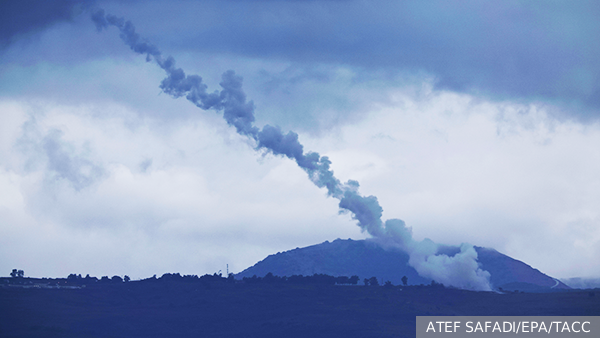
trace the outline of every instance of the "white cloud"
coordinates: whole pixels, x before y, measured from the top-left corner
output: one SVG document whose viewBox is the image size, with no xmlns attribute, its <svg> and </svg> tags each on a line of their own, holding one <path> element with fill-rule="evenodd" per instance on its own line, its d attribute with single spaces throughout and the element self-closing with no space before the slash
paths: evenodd
<svg viewBox="0 0 600 338">
<path fill-rule="evenodd" d="M 30 274 L 59 276 L 71 273 L 89 273 L 97 275 L 127 274 L 140 278 L 171 271 L 200 274 L 223 270 L 226 263 L 232 271 L 240 271 L 271 253 L 341 237 L 364 238 L 357 227 L 347 226 L 348 218 L 338 216 L 336 204 L 306 178 L 306 174 L 288 160 L 257 154 L 245 140 L 223 125 L 208 124 L 200 119 L 173 122 L 167 126 L 150 118 L 137 120 L 135 128 L 129 128 L 128 117 L 133 113 L 122 107 L 68 106 L 53 104 L 31 106 L 21 102 L 12 102 L 16 112 L 29 118 L 15 119 L 28 128 L 15 128 L 21 132 L 3 140 L 2 148 L 8 151 L 7 163 L 17 163 L 15 172 L 4 168 L 0 175 L 0 181 L 6 193 L 2 195 L 2 232 L 9 245 L 5 246 L 7 260 L 1 268 L 7 271 L 16 264 Z M 81 157 L 104 168 L 104 174 L 88 185 L 79 188 L 63 176 L 56 175 L 42 146 L 46 135 L 60 131 L 59 141 L 64 148 L 64 157 Z M 119 109 L 123 119 L 110 114 L 105 119 L 94 113 L 99 109 Z M 149 159 L 151 163 L 144 171 L 139 165 Z M 36 257 L 45 256 L 53 257 L 36 261 Z M 26 166 L 32 160 L 36 166 Z"/>
<path fill-rule="evenodd" d="M 600 202 L 599 178 L 600 160 L 596 147 L 600 140 L 600 126 L 553 121 L 541 107 L 479 101 L 468 96 L 442 92 L 431 92 L 421 98 L 399 90 L 394 105 L 372 112 L 363 123 L 341 128 L 341 132 L 322 142 L 320 150 L 331 155 L 333 168 L 341 179 L 360 177 L 362 194 L 377 196 L 384 210 L 384 218 L 400 218 L 413 227 L 416 239 L 427 237 L 444 244 L 458 244 L 462 242 L 493 247 L 554 276 L 590 275 L 598 258 L 600 216 L 595 206 Z"/>
<path fill-rule="evenodd" d="M 88 270 L 94 274 L 126 274 L 143 277 L 168 271 L 203 274 L 215 272 L 229 262 L 232 271 L 239 271 L 271 253 L 342 237 L 365 238 L 348 215 L 337 215 L 337 202 L 315 187 L 291 160 L 256 153 L 250 144 L 213 115 L 202 111 L 193 118 L 169 120 L 145 115 L 117 103 L 74 105 L 38 101 L 34 104 L 6 100 L 1 103 L 7 122 L 0 146 L 3 156 L 0 182 L 8 193 L 2 195 L 3 219 L 7 258 L 6 272 L 16 263 L 27 264 L 41 275 L 59 275 Z M 359 179 L 363 195 L 376 195 L 384 209 L 384 218 L 401 218 L 413 227 L 416 240 L 428 237 L 439 243 L 456 244 L 463 242 L 495 248 L 552 275 L 562 277 L 588 275 L 600 255 L 597 206 L 600 201 L 598 170 L 600 159 L 593 146 L 600 141 L 599 126 L 559 122 L 548 117 L 543 107 L 487 102 L 464 95 L 434 91 L 425 87 L 399 89 L 364 113 L 362 120 L 334 128 L 329 135 L 300 134 L 307 150 L 315 150 L 331 157 L 336 175 L 342 180 Z M 48 159 L 41 144 L 48 134 L 60 130 L 60 141 L 69 156 L 79 157 L 104 168 L 104 174 L 79 191 L 66 180 L 49 174 Z M 37 263 L 35 258 L 49 251 L 54 260 Z M 36 250 L 24 250 L 28 243 L 35 243 Z M 179 106 L 180 101 L 162 98 Z M 70 255 L 69 242 L 77 256 Z"/>
</svg>

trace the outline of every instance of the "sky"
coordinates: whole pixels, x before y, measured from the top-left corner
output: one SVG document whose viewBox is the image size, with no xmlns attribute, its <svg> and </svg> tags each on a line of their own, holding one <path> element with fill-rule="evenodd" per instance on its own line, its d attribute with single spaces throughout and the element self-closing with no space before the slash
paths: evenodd
<svg viewBox="0 0 600 338">
<path fill-rule="evenodd" d="M 25 1 L 0 4 L 0 276 L 16 268 L 33 277 L 65 277 L 71 273 L 96 276 L 129 275 L 133 280 L 171 272 L 194 274 L 240 272 L 270 254 L 342 238 L 363 239 L 371 237 L 323 186 L 319 187 L 296 162 L 267 148 L 223 119 L 223 111 L 202 108 L 160 86 L 167 76 L 154 57 L 132 51 L 115 25 L 99 26 L 90 17 L 99 10 L 132 23 L 141 40 L 159 49 L 164 60 L 171 55 L 177 68 L 201 76 L 209 94 L 223 89 L 223 74 L 233 70 L 240 81 L 258 128 L 277 125 L 284 134 L 293 130 L 305 149 L 328 157 L 339 181 L 357 180 L 363 196 L 376 196 L 386 219 L 403 219 L 417 242 L 427 238 L 440 244 L 489 246 L 556 278 L 600 277 L 600 44 L 600 3 L 593 1 L 313 1 L 309 0 L 219 1 Z"/>
</svg>

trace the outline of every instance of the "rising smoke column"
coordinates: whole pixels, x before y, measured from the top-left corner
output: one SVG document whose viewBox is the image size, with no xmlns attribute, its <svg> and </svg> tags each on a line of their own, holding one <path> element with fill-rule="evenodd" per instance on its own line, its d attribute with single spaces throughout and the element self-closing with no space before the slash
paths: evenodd
<svg viewBox="0 0 600 338">
<path fill-rule="evenodd" d="M 235 128 L 238 133 L 251 139 L 255 142 L 257 150 L 288 157 L 293 160 L 306 172 L 313 183 L 320 188 L 326 188 L 328 195 L 339 200 L 340 212 L 350 212 L 362 230 L 366 231 L 384 245 L 402 249 L 410 255 L 409 264 L 414 267 L 421 276 L 433 279 L 440 283 L 473 290 L 490 290 L 489 273 L 480 269 L 477 262 L 477 253 L 472 245 L 466 244 L 461 245 L 460 252 L 453 256 L 437 255 L 438 245 L 428 239 L 419 242 L 412 240 L 412 229 L 407 227 L 402 220 L 392 219 L 382 222 L 381 218 L 383 210 L 375 196 L 363 196 L 358 193 L 359 183 L 353 179 L 343 183 L 338 180 L 330 168 L 331 162 L 327 156 L 321 156 L 315 152 L 305 152 L 303 146 L 298 139 L 298 134 L 292 131 L 285 133 L 277 126 L 266 125 L 261 129 L 254 125 L 254 105 L 252 101 L 247 101 L 246 95 L 242 89 L 242 78 L 230 69 L 222 74 L 221 91 L 207 92 L 207 88 L 199 75 L 188 75 L 180 68 L 176 68 L 174 58 L 170 56 L 165 58 L 157 47 L 143 39 L 135 32 L 135 28 L 131 22 L 112 15 L 106 15 L 103 9 L 96 9 L 91 16 L 99 32 L 112 26 L 119 29 L 121 38 L 134 52 L 145 55 L 147 61 L 153 61 L 166 72 L 167 76 L 160 84 L 161 91 L 175 98 L 184 97 L 203 110 L 223 111 L 223 116 L 227 123 Z"/>
</svg>

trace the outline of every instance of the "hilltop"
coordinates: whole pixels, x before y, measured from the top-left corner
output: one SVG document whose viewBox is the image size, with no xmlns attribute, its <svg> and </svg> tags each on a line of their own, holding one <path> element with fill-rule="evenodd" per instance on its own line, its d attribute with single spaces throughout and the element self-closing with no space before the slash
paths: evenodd
<svg viewBox="0 0 600 338">
<path fill-rule="evenodd" d="M 402 278 L 406 275 L 409 285 L 430 284 L 432 280 L 421 277 L 414 268 L 408 264 L 409 257 L 407 253 L 396 249 L 386 248 L 371 240 L 346 240 L 338 239 L 332 242 L 327 241 L 320 244 L 295 249 L 270 255 L 261 261 L 237 274 L 235 278 L 251 277 L 255 275 L 261 278 L 270 272 L 274 275 L 281 276 L 324 274 L 335 276 L 348 276 L 357 275 L 361 279 L 375 277 L 382 283 L 389 281 L 396 286 L 402 284 Z M 480 247 L 475 247 L 481 268 L 491 273 L 490 281 L 494 289 L 510 290 L 535 291 L 539 292 L 570 289 L 567 285 L 518 260 L 512 258 L 493 249 Z M 441 246 L 438 252 L 451 256 L 459 252 L 459 247 Z"/>
</svg>

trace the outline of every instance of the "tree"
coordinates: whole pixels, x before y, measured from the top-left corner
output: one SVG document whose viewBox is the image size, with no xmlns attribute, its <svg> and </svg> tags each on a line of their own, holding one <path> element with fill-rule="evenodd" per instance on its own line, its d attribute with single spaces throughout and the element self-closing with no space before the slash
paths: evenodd
<svg viewBox="0 0 600 338">
<path fill-rule="evenodd" d="M 276 281 L 276 277 L 270 272 L 269 272 L 263 277 L 263 281 L 270 283 Z"/>
<path fill-rule="evenodd" d="M 130 277 L 127 275 L 125 275 L 124 278 L 124 282 L 129 282 L 130 281 Z"/>
<path fill-rule="evenodd" d="M 439 287 L 443 288 L 445 286 L 441 283 L 435 282 L 435 280 L 432 280 L 431 285 L 433 287 Z"/>
<path fill-rule="evenodd" d="M 368 286 L 369 284 L 369 279 L 365 278 L 364 279 L 363 281 L 365 286 Z"/>
<path fill-rule="evenodd" d="M 373 276 L 369 280 L 369 284 L 372 286 L 378 286 L 379 284 L 377 278 Z"/>
<path fill-rule="evenodd" d="M 350 284 L 349 279 L 347 276 L 340 276 L 336 277 L 336 284 Z"/>
<path fill-rule="evenodd" d="M 10 274 L 11 277 L 16 278 L 17 276 L 17 269 L 13 269 L 11 273 Z"/>
<path fill-rule="evenodd" d="M 405 276 L 404 275 L 401 279 L 404 286 L 408 286 L 407 285 L 408 278 Z"/>
<path fill-rule="evenodd" d="M 95 282 L 99 280 L 95 277 L 91 277 L 88 273 L 85 278 L 85 281 L 88 282 Z"/>
<path fill-rule="evenodd" d="M 356 275 L 352 275 L 354 276 L 351 276 L 349 280 L 350 284 L 355 285 L 358 283 L 359 279 L 360 278 Z"/>
</svg>

